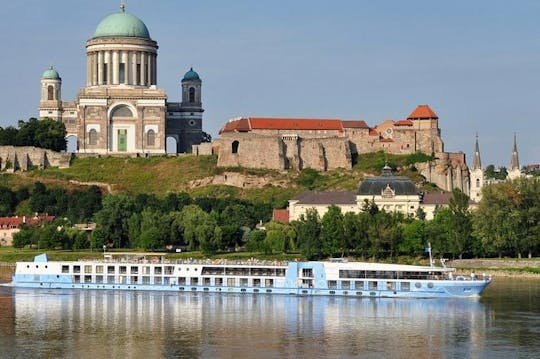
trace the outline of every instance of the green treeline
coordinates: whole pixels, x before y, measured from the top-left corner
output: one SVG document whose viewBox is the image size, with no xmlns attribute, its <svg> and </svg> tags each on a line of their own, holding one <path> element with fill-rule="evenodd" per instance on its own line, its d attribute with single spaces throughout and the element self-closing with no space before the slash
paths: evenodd
<svg viewBox="0 0 540 359">
<path fill-rule="evenodd" d="M 33 146 L 58 151 L 62 151 L 66 150 L 66 130 L 63 123 L 49 118 L 38 120 L 35 118 L 30 118 L 27 122 L 23 121 L 18 122 L 18 129 L 11 126 L 4 128 L 0 127 L 0 146 Z"/>
<path fill-rule="evenodd" d="M 91 187 L 84 191 L 67 192 L 59 189 L 48 189 L 41 183 L 13 192 L 0 186 L 0 215 L 7 215 L 27 211 L 52 214 L 57 218 L 54 223 L 35 228 L 28 227 L 14 236 L 14 246 L 21 247 L 30 245 L 42 248 L 100 248 L 105 245 L 111 248 L 126 248 L 160 250 L 178 247 L 189 250 L 199 250 L 207 254 L 225 251 L 245 250 L 267 254 L 298 253 L 308 259 L 348 256 L 363 258 L 391 258 L 402 255 L 415 257 L 422 255 L 427 243 L 431 242 L 434 255 L 455 258 L 506 256 L 539 256 L 540 249 L 540 180 L 536 178 L 525 178 L 488 186 L 484 189 L 483 198 L 476 210 L 469 210 L 469 197 L 456 189 L 448 207 L 438 209 L 433 220 L 424 220 L 425 214 L 420 210 L 414 217 L 381 210 L 372 202 L 366 202 L 359 213 L 342 213 L 338 207 L 332 207 L 321 217 L 313 210 L 309 211 L 298 220 L 290 223 L 270 222 L 272 207 L 269 203 L 258 203 L 232 198 L 191 197 L 188 193 L 171 193 L 163 197 L 146 194 L 137 195 L 121 194 L 102 197 L 98 187 Z M 72 228 L 72 224 L 93 221 L 98 225 L 90 235 Z M 265 229 L 258 228 L 257 223 L 265 223 Z"/>
</svg>

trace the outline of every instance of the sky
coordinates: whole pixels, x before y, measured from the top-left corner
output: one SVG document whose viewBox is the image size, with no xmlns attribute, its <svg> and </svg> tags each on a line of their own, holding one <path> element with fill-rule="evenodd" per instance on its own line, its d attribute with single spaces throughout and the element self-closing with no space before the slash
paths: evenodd
<svg viewBox="0 0 540 359">
<path fill-rule="evenodd" d="M 540 16 L 540 1 L 468 0 L 439 1 L 299 0 L 204 0 L 192 1 L 170 0 L 126 0 L 126 10 L 145 22 L 152 38 L 158 42 L 158 86 L 166 90 L 170 101 L 180 101 L 180 82 L 185 72 L 192 66 L 202 78 L 203 129 L 214 137 L 227 120 L 239 116 L 340 118 L 362 120 L 373 126 L 387 119 L 402 120 L 419 104 L 427 104 L 437 113 L 446 152 L 466 152 L 468 165 L 472 163 L 475 137 L 478 132 L 483 165 L 509 166 L 514 133 L 517 137 L 521 165 L 540 162 Z M 52 64 L 62 78 L 62 100 L 71 102 L 86 82 L 86 63 L 85 42 L 91 38 L 100 20 L 111 13 L 119 11 L 119 0 L 3 0 L 0 9 L 0 38 L 3 48 L 0 64 L 1 71 L 0 126 L 5 127 L 38 115 L 41 75 Z"/>
</svg>

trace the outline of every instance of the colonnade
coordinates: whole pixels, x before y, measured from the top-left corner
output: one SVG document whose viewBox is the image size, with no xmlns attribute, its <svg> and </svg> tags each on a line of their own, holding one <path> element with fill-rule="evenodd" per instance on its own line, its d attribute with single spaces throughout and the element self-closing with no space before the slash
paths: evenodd
<svg viewBox="0 0 540 359">
<path fill-rule="evenodd" d="M 99 50 L 87 52 L 87 86 L 112 85 L 127 84 L 125 85 L 146 86 L 155 85 L 157 77 L 157 53 L 145 51 L 119 50 Z"/>
</svg>

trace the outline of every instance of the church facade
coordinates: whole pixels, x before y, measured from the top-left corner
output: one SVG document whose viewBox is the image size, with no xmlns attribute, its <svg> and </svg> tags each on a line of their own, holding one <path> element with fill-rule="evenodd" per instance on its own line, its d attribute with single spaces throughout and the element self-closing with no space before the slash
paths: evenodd
<svg viewBox="0 0 540 359">
<path fill-rule="evenodd" d="M 181 82 L 181 102 L 168 102 L 166 91 L 157 87 L 158 53 L 158 43 L 152 39 L 146 26 L 138 17 L 126 12 L 122 6 L 121 11 L 105 17 L 98 25 L 91 39 L 86 42 L 86 86 L 81 89 L 74 101 L 63 101 L 61 94 L 62 79 L 57 71 L 52 67 L 45 71 L 41 79 L 41 98 L 39 106 L 39 118 L 48 117 L 64 123 L 66 127 L 68 143 L 76 143 L 76 153 L 115 154 L 163 154 L 167 152 L 182 153 L 191 151 L 192 145 L 200 144 L 202 139 L 202 119 L 201 78 L 192 68 L 185 74 Z"/>
</svg>

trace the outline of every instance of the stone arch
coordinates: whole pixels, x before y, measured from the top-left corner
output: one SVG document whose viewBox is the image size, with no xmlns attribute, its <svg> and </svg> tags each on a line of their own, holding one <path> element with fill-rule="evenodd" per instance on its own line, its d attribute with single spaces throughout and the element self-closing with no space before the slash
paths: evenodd
<svg viewBox="0 0 540 359">
<path fill-rule="evenodd" d="M 78 140 L 77 136 L 73 134 L 70 134 L 66 136 L 66 152 L 70 153 L 74 153 L 78 151 Z"/>
<path fill-rule="evenodd" d="M 166 153 L 178 153 L 178 142 L 179 144 L 178 137 L 175 135 L 168 135 L 166 138 Z"/>
<path fill-rule="evenodd" d="M 110 112 L 110 116 L 111 118 L 118 117 L 135 117 L 134 115 L 134 111 L 128 105 L 124 104 L 120 104 L 111 108 Z"/>
<path fill-rule="evenodd" d="M 239 141 L 237 140 L 236 140 L 231 143 L 231 151 L 233 154 L 237 154 L 238 152 L 239 145 Z"/>
</svg>

